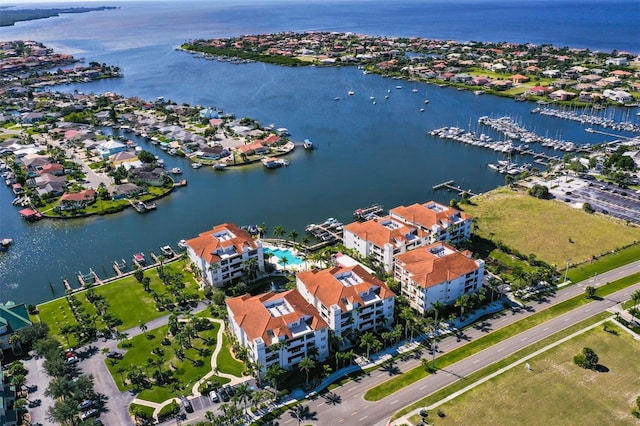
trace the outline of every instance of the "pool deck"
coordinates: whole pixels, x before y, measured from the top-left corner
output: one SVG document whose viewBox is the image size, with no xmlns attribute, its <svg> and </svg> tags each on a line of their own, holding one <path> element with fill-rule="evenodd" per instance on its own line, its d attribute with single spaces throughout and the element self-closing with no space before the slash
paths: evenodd
<svg viewBox="0 0 640 426">
<path fill-rule="evenodd" d="M 269 253 L 265 253 L 265 260 L 275 265 L 276 270 L 294 272 L 300 272 L 308 269 L 308 265 L 306 261 L 301 258 L 297 250 L 292 248 L 286 247 L 281 247 L 270 244 L 264 244 L 263 249 L 273 251 L 279 250 L 288 252 L 294 257 L 301 260 L 301 263 L 297 264 L 288 264 L 284 266 L 281 264 L 277 255 L 269 255 Z M 274 263 L 274 257 L 276 261 Z"/>
</svg>

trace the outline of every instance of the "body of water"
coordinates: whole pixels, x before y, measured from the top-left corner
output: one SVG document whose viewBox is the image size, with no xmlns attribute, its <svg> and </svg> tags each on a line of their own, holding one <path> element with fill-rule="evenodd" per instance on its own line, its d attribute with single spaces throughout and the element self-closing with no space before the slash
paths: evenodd
<svg viewBox="0 0 640 426">
<path fill-rule="evenodd" d="M 76 284 L 75 274 L 93 269 L 101 276 L 113 275 L 111 264 L 116 259 L 130 259 L 134 252 L 158 251 L 160 246 L 191 237 L 219 223 L 280 225 L 303 234 L 306 225 L 333 217 L 348 223 L 354 209 L 378 202 L 387 208 L 435 199 L 447 203 L 456 194 L 432 191 L 432 186 L 449 179 L 474 192 L 483 192 L 503 183 L 505 177 L 489 170 L 487 164 L 503 157 L 495 152 L 454 142 L 444 142 L 427 136 L 428 130 L 445 125 L 477 130 L 477 117 L 510 115 L 537 133 L 582 143 L 603 142 L 602 136 L 585 132 L 582 125 L 530 114 L 531 104 L 365 74 L 353 67 L 331 68 L 287 68 L 257 63 L 238 65 L 200 59 L 174 49 L 187 39 L 280 31 L 331 30 L 383 35 L 422 36 L 443 39 L 547 43 L 605 50 L 638 51 L 638 2 L 562 2 L 489 2 L 459 1 L 443 3 L 370 1 L 340 2 L 161 2 L 119 3 L 119 10 L 72 15 L 23 23 L 2 30 L 2 39 L 33 39 L 91 61 L 119 65 L 124 72 L 124 78 L 60 87 L 62 91 L 113 92 L 152 100 L 159 96 L 179 102 L 216 106 L 232 113 L 290 129 L 294 142 L 310 138 L 318 149 L 312 152 L 299 148 L 289 157 L 290 167 L 266 171 L 259 165 L 219 172 L 206 168 L 192 170 L 186 160 L 164 156 L 167 168 L 179 166 L 190 184 L 157 203 L 158 210 L 142 216 L 132 210 L 116 215 L 69 221 L 23 222 L 11 204 L 13 197 L 8 188 L 0 188 L 0 237 L 13 237 L 15 246 L 0 256 L 0 299 L 36 303 L 53 297 L 48 284 L 51 280 L 58 296 L 62 294 L 61 276 Z M 164 152 L 130 134 L 124 134 L 162 157 Z M 611 110 L 606 113 L 621 116 L 624 110 Z M 532 162 L 530 157 L 513 160 Z"/>
</svg>

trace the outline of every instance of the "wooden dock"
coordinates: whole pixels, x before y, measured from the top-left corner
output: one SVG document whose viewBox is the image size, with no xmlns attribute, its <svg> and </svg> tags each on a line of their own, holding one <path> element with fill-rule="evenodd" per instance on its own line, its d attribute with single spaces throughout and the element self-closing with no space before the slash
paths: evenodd
<svg viewBox="0 0 640 426">
<path fill-rule="evenodd" d="M 63 284 L 66 290 L 69 291 L 73 291 L 72 286 L 71 288 L 70 284 L 66 278 L 63 278 Z"/>
<path fill-rule="evenodd" d="M 461 196 L 465 193 L 469 194 L 470 196 L 474 196 L 478 195 L 474 193 L 470 190 L 466 190 L 462 189 L 458 184 L 458 186 L 454 186 L 454 180 L 450 180 L 434 186 L 433 185 L 433 190 L 437 190 L 444 189 L 451 190 L 457 192 L 459 196 Z"/>
</svg>

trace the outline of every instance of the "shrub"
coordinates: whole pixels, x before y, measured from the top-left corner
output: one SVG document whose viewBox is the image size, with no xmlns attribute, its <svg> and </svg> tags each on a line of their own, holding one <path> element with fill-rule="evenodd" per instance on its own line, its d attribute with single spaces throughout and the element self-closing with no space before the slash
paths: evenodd
<svg viewBox="0 0 640 426">
<path fill-rule="evenodd" d="M 586 369 L 595 369 L 598 364 L 598 356 L 591 348 L 585 347 L 580 354 L 574 355 L 574 363 Z"/>
</svg>

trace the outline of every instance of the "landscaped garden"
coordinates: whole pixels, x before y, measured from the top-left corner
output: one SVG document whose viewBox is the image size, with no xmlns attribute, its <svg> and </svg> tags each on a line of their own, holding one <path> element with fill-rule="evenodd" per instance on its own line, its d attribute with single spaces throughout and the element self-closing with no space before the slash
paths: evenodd
<svg viewBox="0 0 640 426">
<path fill-rule="evenodd" d="M 38 306 L 39 314 L 31 317 L 33 321 L 41 321 L 48 324 L 52 335 L 56 336 L 62 341 L 74 347 L 83 337 L 83 332 L 88 337 L 93 333 L 110 328 L 119 332 L 132 328 L 164 315 L 173 307 L 197 301 L 201 298 L 197 284 L 191 274 L 183 274 L 187 260 L 178 261 L 144 271 L 140 282 L 139 272 L 105 285 L 96 286 L 84 291 L 48 302 Z"/>
<path fill-rule="evenodd" d="M 491 380 L 439 407 L 442 417 L 434 410 L 425 418 L 431 425 L 454 425 L 458 424 L 477 425 L 495 424 L 518 425 L 525 423 L 599 425 L 607 424 L 628 425 L 637 425 L 638 420 L 631 415 L 640 387 L 640 363 L 630 361 L 635 360 L 640 350 L 640 343 L 634 340 L 629 334 L 617 327 L 608 327 L 609 332 L 604 331 L 602 327 L 598 327 L 544 353 L 529 361 L 531 369 L 519 366 Z M 599 358 L 598 365 L 595 369 L 584 369 L 574 363 L 574 356 L 586 347 L 593 349 Z M 491 403 L 487 403 L 487 395 L 491 395 Z"/>
</svg>

